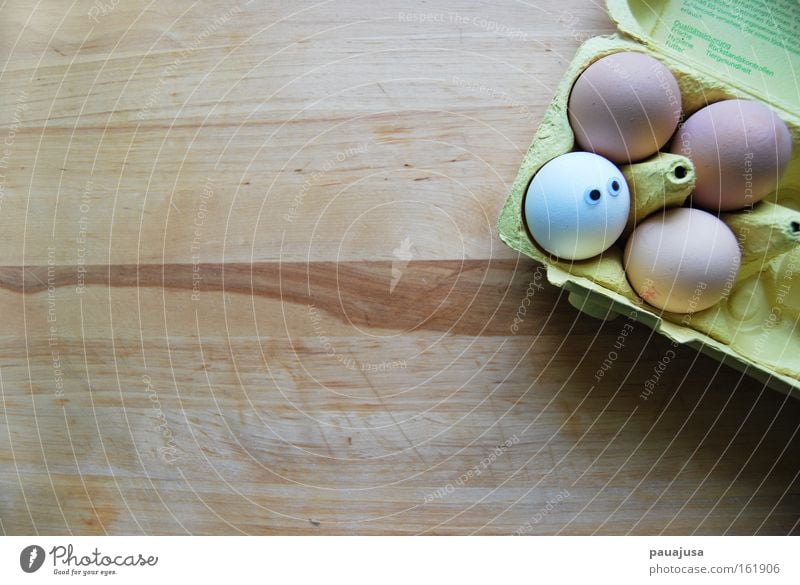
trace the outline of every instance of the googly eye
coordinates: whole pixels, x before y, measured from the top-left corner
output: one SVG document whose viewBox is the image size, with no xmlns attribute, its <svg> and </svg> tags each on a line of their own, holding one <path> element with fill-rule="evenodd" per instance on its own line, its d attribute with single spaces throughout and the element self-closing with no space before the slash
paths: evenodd
<svg viewBox="0 0 800 585">
<path fill-rule="evenodd" d="M 619 195 L 622 190 L 622 186 L 620 180 L 612 177 L 609 181 L 608 186 L 608 190 L 609 194 L 615 197 Z"/>
<path fill-rule="evenodd" d="M 585 191 L 584 196 L 586 203 L 593 206 L 599 203 L 602 195 L 599 189 L 590 187 Z"/>
</svg>

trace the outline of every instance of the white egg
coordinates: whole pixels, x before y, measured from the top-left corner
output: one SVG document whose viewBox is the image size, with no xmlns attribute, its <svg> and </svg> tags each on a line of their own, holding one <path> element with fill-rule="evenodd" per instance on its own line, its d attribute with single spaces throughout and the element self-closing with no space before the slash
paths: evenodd
<svg viewBox="0 0 800 585">
<path fill-rule="evenodd" d="M 541 247 L 552 254 L 566 260 L 579 260 L 598 255 L 610 247 L 621 235 L 627 222 L 630 208 L 630 195 L 627 183 L 621 172 L 613 163 L 598 155 L 586 152 L 572 152 L 560 156 L 546 163 L 535 175 L 527 191 L 524 208 L 526 222 L 532 236 Z"/>
</svg>

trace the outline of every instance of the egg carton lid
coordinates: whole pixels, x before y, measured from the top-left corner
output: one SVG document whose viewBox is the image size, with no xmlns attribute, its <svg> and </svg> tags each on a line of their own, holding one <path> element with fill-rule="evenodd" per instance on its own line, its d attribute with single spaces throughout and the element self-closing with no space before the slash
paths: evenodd
<svg viewBox="0 0 800 585">
<path fill-rule="evenodd" d="M 607 0 L 608 13 L 621 31 L 662 55 L 688 65 L 704 75 L 726 82 L 757 97 L 796 121 L 800 110 L 800 17 L 800 4 L 795 0 L 774 0 L 766 2 L 717 2 L 710 0 Z"/>
</svg>

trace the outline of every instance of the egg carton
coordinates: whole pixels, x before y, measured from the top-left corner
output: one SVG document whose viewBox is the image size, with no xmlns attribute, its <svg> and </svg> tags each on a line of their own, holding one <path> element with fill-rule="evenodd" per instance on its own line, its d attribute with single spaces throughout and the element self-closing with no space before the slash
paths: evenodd
<svg viewBox="0 0 800 585">
<path fill-rule="evenodd" d="M 790 51 L 779 46 L 780 38 L 757 30 L 754 17 L 742 12 L 736 22 L 718 13 L 723 5 L 693 0 L 609 0 L 607 9 L 621 31 L 615 35 L 590 38 L 581 45 L 571 62 L 523 160 L 498 221 L 499 236 L 508 246 L 545 265 L 549 283 L 567 289 L 571 305 L 594 317 L 610 319 L 623 315 L 643 323 L 677 343 L 691 346 L 758 379 L 773 388 L 800 398 L 800 116 L 800 95 L 792 80 L 800 73 L 800 51 L 796 34 Z M 794 147 L 791 161 L 776 190 L 753 208 L 719 215 L 739 239 L 743 264 L 729 296 L 710 308 L 689 315 L 659 311 L 638 297 L 628 282 L 623 265 L 624 243 L 637 222 L 660 209 L 683 206 L 694 188 L 695 171 L 690 159 L 663 151 L 641 162 L 620 166 L 631 190 L 631 211 L 625 234 L 609 249 L 597 257 L 581 261 L 564 261 L 546 252 L 535 243 L 524 223 L 524 196 L 535 173 L 551 159 L 577 149 L 567 113 L 569 94 L 576 79 L 593 62 L 617 51 L 640 51 L 662 61 L 673 73 L 680 87 L 684 119 L 711 102 L 736 98 L 760 101 L 773 109 L 789 127 Z M 754 70 L 754 64 L 741 56 L 757 54 L 765 64 Z M 769 15 L 773 22 L 790 16 L 778 12 Z M 561 23 L 568 29 L 572 24 L 568 18 Z M 776 6 L 788 3 L 775 0 Z"/>
</svg>

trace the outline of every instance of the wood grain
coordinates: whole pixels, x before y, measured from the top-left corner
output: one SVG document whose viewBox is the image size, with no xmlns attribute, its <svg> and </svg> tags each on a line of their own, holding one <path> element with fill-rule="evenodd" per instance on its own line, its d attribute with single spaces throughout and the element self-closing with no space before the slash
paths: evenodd
<svg viewBox="0 0 800 585">
<path fill-rule="evenodd" d="M 797 534 L 800 515 L 800 404 L 623 318 L 606 324 L 578 314 L 536 265 L 510 252 L 497 238 L 495 222 L 509 184 L 567 62 L 582 39 L 614 30 L 602 6 L 569 1 L 555 9 L 511 2 L 238 3 L 210 0 L 194 3 L 123 2 L 106 13 L 91 12 L 94 2 L 77 2 L 67 10 L 13 0 L 0 7 L 0 138 L 8 148 L 1 155 L 0 229 L 5 236 L 0 258 L 0 530 L 6 534 L 628 534 Z"/>
</svg>

